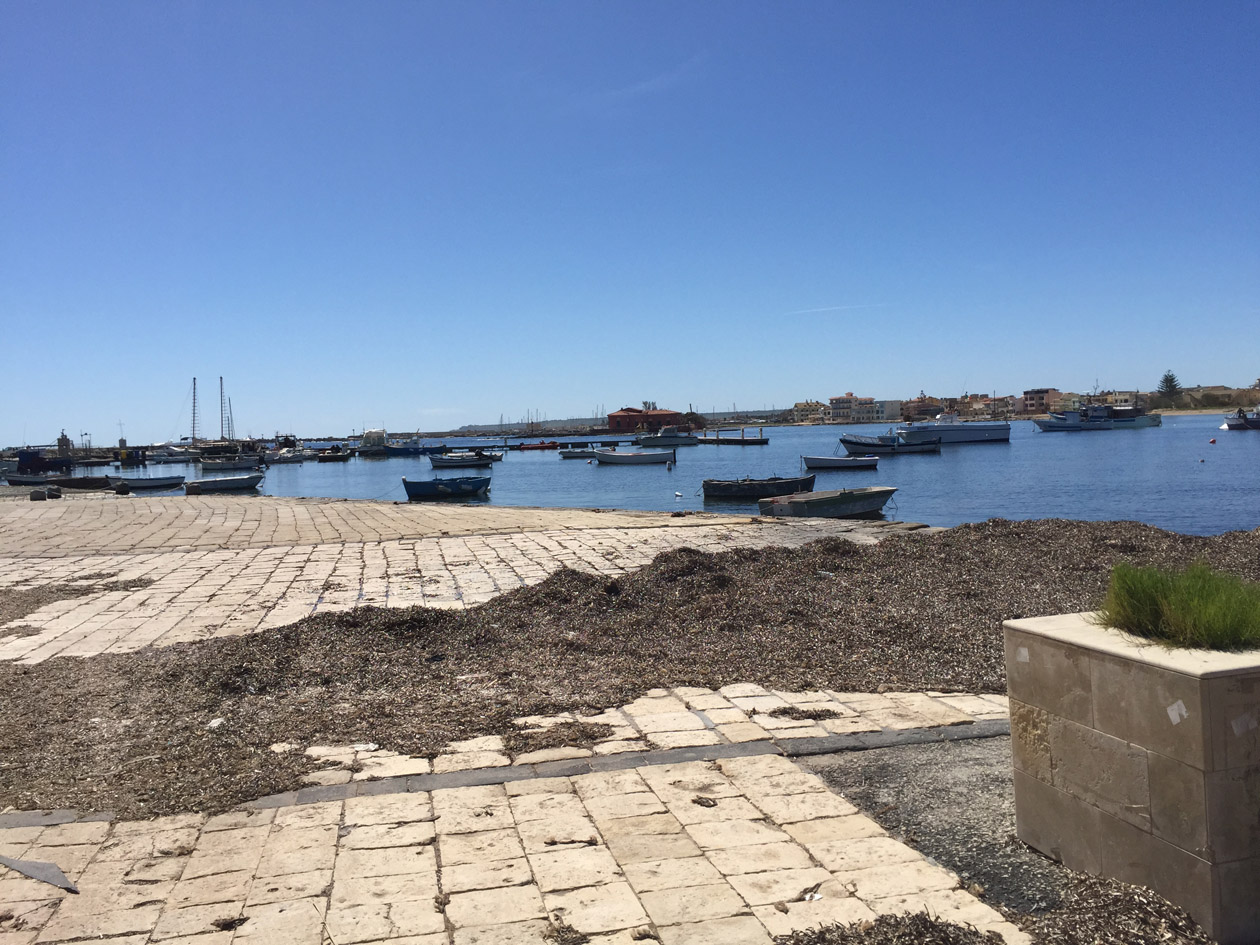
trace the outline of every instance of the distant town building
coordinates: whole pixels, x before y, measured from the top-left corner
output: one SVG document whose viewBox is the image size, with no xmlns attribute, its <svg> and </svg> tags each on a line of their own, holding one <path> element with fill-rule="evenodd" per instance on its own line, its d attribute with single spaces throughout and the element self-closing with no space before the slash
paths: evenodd
<svg viewBox="0 0 1260 945">
<path fill-rule="evenodd" d="M 683 414 L 677 411 L 656 409 L 644 409 L 625 407 L 608 415 L 608 428 L 610 433 L 616 434 L 640 432 L 655 432 L 667 425 L 681 425 L 683 421 Z"/>
<path fill-rule="evenodd" d="M 842 396 L 834 396 L 829 398 L 830 417 L 829 421 L 835 423 L 873 422 L 869 420 L 859 420 L 854 417 L 854 411 L 857 407 L 859 417 L 869 414 L 875 402 L 873 398 L 867 397 L 857 397 L 851 391 Z"/>
<path fill-rule="evenodd" d="M 805 401 L 795 403 L 791 411 L 792 423 L 815 423 L 822 422 L 826 405 L 818 401 Z"/>
<path fill-rule="evenodd" d="M 945 405 L 940 399 L 928 396 L 921 392 L 920 396 L 910 401 L 902 402 L 900 414 L 905 421 L 913 421 L 933 418 L 943 410 Z"/>
<path fill-rule="evenodd" d="M 1063 392 L 1050 406 L 1049 410 L 1053 412 L 1062 412 L 1079 410 L 1081 405 L 1082 398 L 1079 393 L 1071 392 Z"/>
<path fill-rule="evenodd" d="M 1025 414 L 1041 414 L 1048 413 L 1051 406 L 1062 394 L 1059 390 L 1051 388 L 1026 389 L 1022 396 L 1019 412 Z"/>
</svg>

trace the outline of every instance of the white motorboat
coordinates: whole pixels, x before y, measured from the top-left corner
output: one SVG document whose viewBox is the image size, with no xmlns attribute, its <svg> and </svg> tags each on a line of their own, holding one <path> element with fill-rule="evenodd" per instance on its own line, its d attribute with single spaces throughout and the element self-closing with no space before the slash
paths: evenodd
<svg viewBox="0 0 1260 945">
<path fill-rule="evenodd" d="M 209 458 L 202 458 L 199 462 L 203 472 L 208 471 L 228 471 L 257 469 L 262 463 L 263 459 L 260 454 L 252 453 L 244 453 L 240 454 Z"/>
<path fill-rule="evenodd" d="M 261 471 L 250 475 L 209 478 L 188 481 L 184 483 L 185 492 L 189 494 L 200 494 L 233 491 L 243 491 L 252 489 L 258 486 L 265 476 Z"/>
<path fill-rule="evenodd" d="M 813 470 L 826 469 L 846 469 L 850 470 L 863 469 L 876 469 L 878 464 L 878 456 L 873 454 L 862 455 L 801 456 L 805 468 Z"/>
<path fill-rule="evenodd" d="M 664 426 L 656 433 L 641 434 L 636 439 L 637 446 L 671 448 L 681 446 L 693 446 L 699 444 L 699 437 L 691 434 L 679 433 L 677 426 Z"/>
<path fill-rule="evenodd" d="M 621 465 L 663 464 L 676 462 L 676 454 L 675 450 L 647 451 L 617 451 L 609 449 L 599 449 L 594 451 L 596 460 L 600 464 Z"/>
<path fill-rule="evenodd" d="M 558 453 L 560 459 L 595 459 L 597 451 L 595 448 L 573 448 L 569 449 L 560 449 Z"/>
<path fill-rule="evenodd" d="M 962 443 L 997 442 L 1009 442 L 1011 426 L 1008 421 L 972 420 L 961 420 L 957 412 L 939 413 L 934 420 L 903 423 L 894 428 L 896 435 L 907 444 L 929 442 L 937 437 L 942 445 Z"/>
</svg>

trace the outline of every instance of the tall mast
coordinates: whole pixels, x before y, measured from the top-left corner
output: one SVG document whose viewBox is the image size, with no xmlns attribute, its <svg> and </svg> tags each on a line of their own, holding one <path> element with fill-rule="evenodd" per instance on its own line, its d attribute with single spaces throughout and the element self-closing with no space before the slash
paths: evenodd
<svg viewBox="0 0 1260 945">
<path fill-rule="evenodd" d="M 224 398 L 224 388 L 222 375 L 219 377 L 220 397 L 221 431 L 220 434 L 220 441 L 227 439 L 227 421 L 226 402 Z"/>
<path fill-rule="evenodd" d="M 198 438 L 198 413 L 197 394 L 196 379 L 194 376 L 193 381 L 191 441 L 194 448 Z"/>
</svg>

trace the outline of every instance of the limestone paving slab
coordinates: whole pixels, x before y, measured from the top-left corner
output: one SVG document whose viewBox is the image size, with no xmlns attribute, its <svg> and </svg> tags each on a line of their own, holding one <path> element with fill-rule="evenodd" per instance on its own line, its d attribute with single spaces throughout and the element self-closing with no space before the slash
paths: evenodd
<svg viewBox="0 0 1260 945">
<path fill-rule="evenodd" d="M 995 930 L 1013 943 L 1025 941 L 991 909 L 959 887 L 958 878 L 886 834 L 861 812 L 834 815 L 827 797 L 851 811 L 820 779 L 780 755 L 645 764 L 624 770 L 369 796 L 222 815 L 147 822 L 0 826 L 0 845 L 42 851 L 77 870 L 82 891 L 78 898 L 37 883 L 0 874 L 0 893 L 39 890 L 27 912 L 38 942 L 57 943 L 104 935 L 139 943 L 218 942 L 420 942 L 424 945 L 545 940 L 554 923 L 562 921 L 606 945 L 636 941 L 648 932 L 663 942 L 769 942 L 771 936 L 829 921 L 850 921 L 921 906 Z M 256 861 L 255 868 L 189 876 L 189 866 L 228 855 Z M 671 810 L 714 811 L 726 804 L 732 819 L 683 823 Z M 192 839 L 160 855 L 136 839 L 174 834 Z M 41 845 L 47 831 L 62 839 L 90 840 L 79 844 Z M 790 785 L 795 793 L 755 793 L 766 784 Z M 282 855 L 285 872 L 268 876 L 266 862 Z M 492 823 L 492 830 L 464 830 L 473 822 Z M 134 875 L 145 882 L 129 889 L 124 884 Z M 441 828 L 448 816 L 455 830 Z"/>
</svg>

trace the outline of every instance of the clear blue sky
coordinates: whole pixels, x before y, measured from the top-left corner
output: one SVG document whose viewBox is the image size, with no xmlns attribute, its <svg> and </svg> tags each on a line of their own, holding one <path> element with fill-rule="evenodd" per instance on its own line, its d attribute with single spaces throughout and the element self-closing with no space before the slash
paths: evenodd
<svg viewBox="0 0 1260 945">
<path fill-rule="evenodd" d="M 34 2 L 0 3 L 0 308 L 4 387 L 0 443 L 50 442 L 60 430 L 142 442 L 188 434 L 187 392 L 194 374 L 217 431 L 217 377 L 224 376 L 239 432 L 345 433 L 365 426 L 435 429 L 537 413 L 554 419 L 653 399 L 674 409 L 779 406 L 850 391 L 882 398 L 981 391 L 1154 387 L 1167 367 L 1185 383 L 1251 384 L 1260 369 L 1260 4 L 1223 2 L 589 2 Z"/>
</svg>

